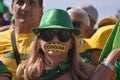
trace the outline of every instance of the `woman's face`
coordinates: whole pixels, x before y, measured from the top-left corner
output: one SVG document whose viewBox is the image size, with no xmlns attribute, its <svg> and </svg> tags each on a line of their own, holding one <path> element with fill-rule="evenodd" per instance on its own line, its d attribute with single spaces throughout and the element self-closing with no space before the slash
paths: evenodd
<svg viewBox="0 0 120 80">
<path fill-rule="evenodd" d="M 47 29 L 49 30 L 44 30 L 40 32 L 39 38 L 39 42 L 42 49 L 45 54 L 50 55 L 58 56 L 63 55 L 61 56 L 66 55 L 67 55 L 68 51 L 72 48 L 72 41 L 71 37 L 72 33 L 70 31 L 66 30 L 52 29 Z"/>
</svg>

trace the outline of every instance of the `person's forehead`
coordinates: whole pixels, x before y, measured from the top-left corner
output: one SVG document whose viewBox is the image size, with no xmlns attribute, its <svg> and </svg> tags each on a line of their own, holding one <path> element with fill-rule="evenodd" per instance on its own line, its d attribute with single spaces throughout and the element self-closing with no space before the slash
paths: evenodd
<svg viewBox="0 0 120 80">
<path fill-rule="evenodd" d="M 72 21 L 78 21 L 83 22 L 83 17 L 81 15 L 77 14 L 74 14 L 70 16 Z"/>
</svg>

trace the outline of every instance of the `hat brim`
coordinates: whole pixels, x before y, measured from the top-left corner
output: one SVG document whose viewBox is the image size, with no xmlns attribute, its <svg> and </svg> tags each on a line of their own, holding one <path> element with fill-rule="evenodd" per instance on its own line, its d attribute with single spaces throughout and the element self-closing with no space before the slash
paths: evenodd
<svg viewBox="0 0 120 80">
<path fill-rule="evenodd" d="M 91 41 L 91 38 L 82 38 L 78 40 L 80 42 L 80 46 L 79 47 L 80 51 L 78 52 L 82 53 L 86 51 L 86 50 L 95 49 L 101 49 L 102 51 L 102 45 L 98 43 Z"/>
<path fill-rule="evenodd" d="M 77 29 L 73 29 L 75 28 L 71 29 L 66 27 L 55 25 L 51 25 L 53 26 L 46 26 L 43 28 L 32 28 L 32 32 L 36 35 L 38 35 L 39 34 L 41 30 L 48 29 L 66 29 L 72 31 L 77 37 L 80 33 L 81 32 Z"/>
<path fill-rule="evenodd" d="M 79 39 L 78 40 L 80 45 L 79 46 L 79 52 L 82 53 L 91 48 L 91 45 L 88 43 L 90 43 L 90 39 L 81 38 Z"/>
</svg>

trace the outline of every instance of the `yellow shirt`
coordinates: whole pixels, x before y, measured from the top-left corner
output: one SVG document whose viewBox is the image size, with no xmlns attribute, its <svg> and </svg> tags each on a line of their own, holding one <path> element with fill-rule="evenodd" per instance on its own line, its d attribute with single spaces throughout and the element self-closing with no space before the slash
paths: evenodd
<svg viewBox="0 0 120 80">
<path fill-rule="evenodd" d="M 13 54 L 11 43 L 11 36 L 12 28 L 11 30 L 3 31 L 5 32 L 0 32 L 0 60 L 3 64 L 4 62 L 4 64 L 7 68 L 12 74 L 12 80 L 17 80 L 15 77 L 17 65 Z M 21 60 L 25 60 L 27 57 L 29 53 L 33 43 L 34 38 L 34 34 L 32 33 L 28 34 L 15 34 L 16 36 L 16 46 L 17 44 L 18 51 L 20 55 Z M 1 67 L 0 69 L 2 69 Z M 2 74 L 4 74 L 3 72 Z"/>
</svg>

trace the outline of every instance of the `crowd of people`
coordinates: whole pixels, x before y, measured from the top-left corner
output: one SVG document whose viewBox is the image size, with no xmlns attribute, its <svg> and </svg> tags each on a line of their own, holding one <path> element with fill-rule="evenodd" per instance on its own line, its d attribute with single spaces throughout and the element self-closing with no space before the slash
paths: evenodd
<svg viewBox="0 0 120 80">
<path fill-rule="evenodd" d="M 12 15 L 10 16 L 8 12 L 3 13 L 1 9 L 0 16 L 0 80 L 102 80 L 116 80 L 120 80 L 120 43 L 119 38 L 120 40 L 120 10 L 116 15 L 112 17 L 106 17 L 98 22 L 98 18 L 99 14 L 97 9 L 92 4 L 82 5 L 78 7 L 74 8 L 73 7 L 69 7 L 65 10 L 55 8 L 44 11 L 43 0 L 12 0 Z M 4 5 L 3 4 L 3 0 L 0 0 L 0 4 Z M 99 28 L 95 29 L 95 24 Z M 5 21 L 6 23 L 8 25 L 5 25 Z M 7 8 L 4 9 L 7 10 Z"/>
</svg>

